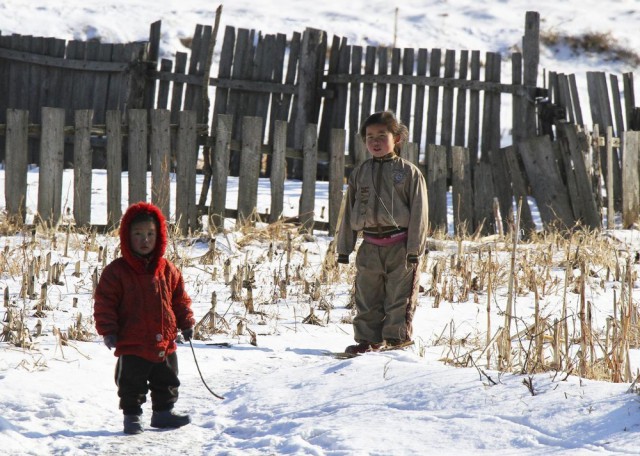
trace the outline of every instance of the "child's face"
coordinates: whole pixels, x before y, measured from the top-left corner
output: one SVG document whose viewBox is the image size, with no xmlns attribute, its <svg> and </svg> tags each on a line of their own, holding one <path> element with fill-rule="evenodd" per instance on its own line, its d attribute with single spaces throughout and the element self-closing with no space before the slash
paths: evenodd
<svg viewBox="0 0 640 456">
<path fill-rule="evenodd" d="M 132 225 L 130 231 L 131 250 L 138 255 L 145 256 L 149 254 L 155 249 L 157 233 L 156 224 L 152 221 L 142 221 L 144 222 L 139 222 Z"/>
<path fill-rule="evenodd" d="M 366 132 L 365 138 L 367 150 L 375 157 L 382 157 L 393 151 L 395 144 L 400 140 L 399 136 L 394 136 L 387 128 L 384 124 L 374 124 L 366 127 L 365 134 Z"/>
</svg>

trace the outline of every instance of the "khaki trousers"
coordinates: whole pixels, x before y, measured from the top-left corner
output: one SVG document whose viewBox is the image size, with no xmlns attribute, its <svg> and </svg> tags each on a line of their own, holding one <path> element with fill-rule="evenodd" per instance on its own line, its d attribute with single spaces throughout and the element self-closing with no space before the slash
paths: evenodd
<svg viewBox="0 0 640 456">
<path fill-rule="evenodd" d="M 353 320 L 354 338 L 357 342 L 381 343 L 385 340 L 409 340 L 412 336 L 412 322 L 417 300 L 419 273 L 419 266 L 406 263 L 406 246 L 404 242 L 382 247 L 363 242 L 359 247 L 356 257 L 356 266 L 355 301 L 357 313 Z"/>
</svg>

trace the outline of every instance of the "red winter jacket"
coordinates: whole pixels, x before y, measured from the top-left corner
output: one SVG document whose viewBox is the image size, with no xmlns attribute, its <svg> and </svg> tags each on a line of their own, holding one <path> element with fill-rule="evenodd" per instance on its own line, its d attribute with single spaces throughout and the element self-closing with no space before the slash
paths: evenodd
<svg viewBox="0 0 640 456">
<path fill-rule="evenodd" d="M 178 328 L 182 330 L 193 327 L 195 322 L 191 308 L 191 300 L 184 288 L 184 283 L 181 272 L 171 262 L 164 258 L 167 242 L 167 231 L 165 218 L 157 207 L 148 203 L 141 202 L 130 206 L 122 218 L 120 229 L 120 237 L 122 256 L 111 263 L 103 270 L 95 294 L 94 316 L 97 332 L 101 335 L 117 335 L 115 356 L 131 354 L 141 357 L 153 362 L 163 361 L 166 356 L 176 351 L 175 340 Z M 135 255 L 130 248 L 130 228 L 132 219 L 143 211 L 154 215 L 159 224 L 155 249 L 150 258 L 142 258 Z"/>
</svg>

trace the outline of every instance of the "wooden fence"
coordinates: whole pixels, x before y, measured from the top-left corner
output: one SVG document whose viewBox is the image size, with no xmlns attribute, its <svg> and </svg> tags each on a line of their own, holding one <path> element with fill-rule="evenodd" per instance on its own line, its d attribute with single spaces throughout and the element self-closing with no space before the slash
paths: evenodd
<svg viewBox="0 0 640 456">
<path fill-rule="evenodd" d="M 370 112 L 392 108 L 409 128 L 411 141 L 402 153 L 423 168 L 430 185 L 432 228 L 446 229 L 446 207 L 441 198 L 450 185 L 454 193 L 455 231 L 487 233 L 506 229 L 513 218 L 513 201 L 524 199 L 536 185 L 533 168 L 525 169 L 527 151 L 553 148 L 566 151 L 567 161 L 557 151 L 552 154 L 566 195 L 588 190 L 582 175 L 587 174 L 596 207 L 578 210 L 575 200 L 568 215 L 556 215 L 566 227 L 571 220 L 593 228 L 599 226 L 601 208 L 605 202 L 598 188 L 602 178 L 608 185 L 606 204 L 622 210 L 624 143 L 623 110 L 629 125 L 639 109 L 634 107 L 632 77 L 625 74 L 625 110 L 619 107 L 621 96 L 612 76 L 610 100 L 604 74 L 590 73 L 589 97 L 593 120 L 605 134 L 594 131 L 600 154 L 590 155 L 586 146 L 575 147 L 573 136 L 565 132 L 561 122 L 575 123 L 584 130 L 580 104 L 572 77 L 550 73 L 549 89 L 536 87 L 538 75 L 540 16 L 534 12 L 526 13 L 522 50 L 511 55 L 512 80 L 507 85 L 501 81 L 502 55 L 490 52 L 425 49 L 350 46 L 344 38 L 334 37 L 330 43 L 325 33 L 311 28 L 289 37 L 226 27 L 216 77 L 210 75 L 220 10 L 214 26 L 196 26 L 190 54 L 177 53 L 175 61 L 164 59 L 158 63 L 160 23 L 152 24 L 149 42 L 120 45 L 69 42 L 16 35 L 0 39 L 0 127 L 4 124 L 9 144 L 12 132 L 8 113 L 27 112 L 27 157 L 9 158 L 0 149 L 0 160 L 24 162 L 51 166 L 39 156 L 56 147 L 44 147 L 35 137 L 49 140 L 52 134 L 45 128 L 44 107 L 61 109 L 66 117 L 55 128 L 64 128 L 61 165 L 84 169 L 99 164 L 110 169 L 114 186 L 118 169 L 141 174 L 149 162 L 159 183 L 178 166 L 182 147 L 192 147 L 190 160 L 203 150 L 205 181 L 197 206 L 203 210 L 210 183 L 213 196 L 220 199 L 224 189 L 217 175 L 255 173 L 255 159 L 243 156 L 248 149 L 260 147 L 267 158 L 266 175 L 277 183 L 283 170 L 275 149 L 285 149 L 285 175 L 309 181 L 317 177 L 319 162 L 326 168 L 330 185 L 330 214 L 335 212 L 342 193 L 341 179 L 366 155 L 356 133 L 361 122 Z M 512 147 L 500 148 L 502 99 L 512 97 Z M 195 112 L 195 140 L 187 142 L 181 127 L 186 112 Z M 58 214 L 54 201 L 43 205 L 41 214 Z M 494 224 L 495 201 L 504 219 L 501 227 Z M 573 167 L 578 156 L 584 159 L 585 172 Z M 253 146 L 247 146 L 244 129 L 250 127 Z M 166 163 L 154 157 L 161 150 L 170 157 Z M 261 118 L 260 126 L 246 122 L 247 118 Z M 114 201 L 109 221 L 118 219 Z M 180 214 L 190 227 L 193 214 Z M 279 214 L 277 201 L 271 209 L 271 218 Z M 139 190 L 131 189 L 133 197 L 145 197 Z M 548 135 L 552 141 L 537 140 L 538 135 Z M 540 186 L 541 192 L 560 187 Z M 344 156 L 334 156 L 335 150 L 344 150 Z M 80 210 L 77 221 L 86 222 Z M 538 195 L 544 201 L 554 198 Z M 239 206 L 241 216 L 248 214 Z"/>
<path fill-rule="evenodd" d="M 304 172 L 297 222 L 306 230 L 319 229 L 334 233 L 342 197 L 345 161 L 345 129 L 331 129 L 328 156 L 318 150 L 318 127 L 312 124 L 306 126 L 302 150 L 286 147 L 288 123 L 276 120 L 274 127 L 274 146 L 262 143 L 263 119 L 255 116 L 242 118 L 242 136 L 239 142 L 233 139 L 235 119 L 230 114 L 219 114 L 215 135 L 210 136 L 206 125 L 198 124 L 196 111 L 180 111 L 177 124 L 172 124 L 170 110 L 130 110 L 124 115 L 118 110 L 107 111 L 105 125 L 94 125 L 92 110 L 76 110 L 73 127 L 65 127 L 65 111 L 59 108 L 43 108 L 41 128 L 30 130 L 27 110 L 7 110 L 5 192 L 7 215 L 14 220 L 24 223 L 26 213 L 28 140 L 30 136 L 39 141 L 41 158 L 37 195 L 37 221 L 51 225 L 59 223 L 62 213 L 62 179 L 65 136 L 72 137 L 74 165 L 73 197 L 73 218 L 79 227 L 89 227 L 91 219 L 92 177 L 90 137 L 97 134 L 104 138 L 107 151 L 107 226 L 115 226 L 121 217 L 122 195 L 122 143 L 128 141 L 128 204 L 149 199 L 184 233 L 201 229 L 201 217 L 206 215 L 213 230 L 222 227 L 225 217 L 235 218 L 238 223 L 253 222 L 259 217 L 268 222 L 280 220 L 283 212 L 286 158 L 302 160 Z M 547 135 L 519 142 L 519 158 L 513 146 L 499 149 L 499 157 L 505 161 L 505 176 L 498 175 L 499 169 L 479 160 L 475 182 L 470 182 L 470 149 L 452 145 L 451 182 L 455 232 L 461 235 L 470 234 L 474 225 L 477 232 L 499 232 L 502 228 L 494 211 L 495 189 L 492 184 L 499 180 L 508 182 L 522 207 L 521 227 L 528 233 L 536 228 L 527 200 L 529 185 L 545 226 L 568 230 L 578 226 L 596 229 L 602 225 L 600 185 L 593 185 L 600 178 L 590 157 L 597 156 L 600 142 L 610 151 L 614 145 L 611 137 L 588 139 L 587 133 L 566 122 L 558 122 L 556 142 Z M 447 230 L 447 147 L 432 144 L 427 151 L 426 177 L 429 193 L 431 230 Z M 627 227 L 637 222 L 640 196 L 638 171 L 640 132 L 625 132 L 626 151 L 623 157 L 623 222 Z M 199 141 L 210 145 L 213 180 L 209 207 L 197 203 L 196 172 L 195 146 Z M 318 157 L 330 163 L 329 182 L 328 223 L 319 221 L 314 213 L 317 164 Z M 226 209 L 229 158 L 232 149 L 241 150 L 237 210 Z M 259 179 L 264 155 L 271 158 L 271 203 L 267 214 L 256 214 Z M 170 214 L 170 162 L 173 153 L 176 161 L 175 213 Z M 147 171 L 151 169 L 151 195 L 147 195 Z M 417 154 L 406 153 L 417 164 Z M 412 151 L 412 144 L 407 144 L 404 152 Z M 480 171 L 487 180 L 479 183 Z M 359 154 L 356 163 L 367 158 Z M 616 213 L 609 205 L 607 214 Z"/>
</svg>

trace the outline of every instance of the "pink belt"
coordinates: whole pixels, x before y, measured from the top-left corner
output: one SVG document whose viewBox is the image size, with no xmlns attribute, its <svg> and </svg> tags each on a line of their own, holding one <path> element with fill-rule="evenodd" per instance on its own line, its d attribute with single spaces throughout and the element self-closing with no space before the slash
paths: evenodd
<svg viewBox="0 0 640 456">
<path fill-rule="evenodd" d="M 393 234 L 387 237 L 380 238 L 364 234 L 364 242 L 378 246 L 388 246 L 396 244 L 405 241 L 408 237 L 407 230 L 402 232 Z"/>
</svg>

